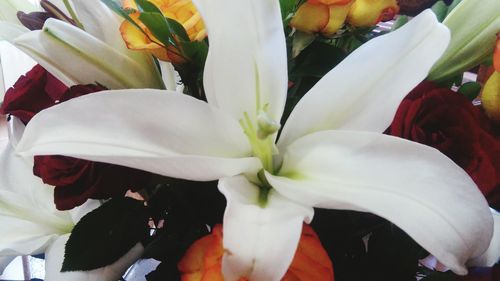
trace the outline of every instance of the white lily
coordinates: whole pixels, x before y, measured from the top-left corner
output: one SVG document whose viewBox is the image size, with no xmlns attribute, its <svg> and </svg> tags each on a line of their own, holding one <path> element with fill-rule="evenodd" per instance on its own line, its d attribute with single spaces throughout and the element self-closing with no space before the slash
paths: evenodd
<svg viewBox="0 0 500 281">
<path fill-rule="evenodd" d="M 158 69 L 151 56 L 140 52 L 129 51 L 121 38 L 119 30 L 120 20 L 112 11 L 98 0 L 73 0 L 72 5 L 75 12 L 84 26 L 85 31 L 71 25 L 55 19 L 49 19 L 41 31 L 29 31 L 19 25 L 7 22 L 0 22 L 0 37 L 10 41 L 15 45 L 33 58 L 53 75 L 68 86 L 79 84 L 99 83 L 111 89 L 134 88 L 157 88 L 161 89 L 165 87 Z"/>
<path fill-rule="evenodd" d="M 142 255 L 143 249 L 142 245 L 138 244 L 131 249 L 127 254 L 111 265 L 87 272 L 60 272 L 64 256 L 64 247 L 75 224 L 87 213 L 99 206 L 98 201 L 91 200 L 81 206 L 70 211 L 57 211 L 53 202 L 53 187 L 43 184 L 41 180 L 32 174 L 32 162 L 15 155 L 12 145 L 7 138 L 3 137 L 0 140 L 0 168 L 2 176 L 0 180 L 0 235 L 0 258 L 8 260 L 13 256 L 45 253 L 46 264 L 45 268 L 46 272 L 45 281 L 85 281 L 92 280 L 115 281 L 121 277 L 128 268 Z M 10 134 L 13 139 L 18 138 L 19 134 Z M 17 128 L 16 133 L 22 132 L 22 128 Z M 23 126 L 19 121 L 16 126 Z"/>
<path fill-rule="evenodd" d="M 18 152 L 25 155 L 59 154 L 133 167 L 172 177 L 194 180 L 219 180 L 219 189 L 227 197 L 227 207 L 224 218 L 224 245 L 223 272 L 226 280 L 236 280 L 243 275 L 253 280 L 279 280 L 287 270 L 297 246 L 303 221 L 311 222 L 314 207 L 368 211 L 388 219 L 404 230 L 426 249 L 457 273 L 466 274 L 464 262 L 485 252 L 492 235 L 492 219 L 486 201 L 468 175 L 449 159 L 433 148 L 382 134 L 391 121 L 399 103 L 406 94 L 426 76 L 432 65 L 444 51 L 449 41 L 449 32 L 430 11 L 425 12 L 397 31 L 370 41 L 358 49 L 324 77 L 296 106 L 275 145 L 276 133 L 286 99 L 287 85 L 286 48 L 278 0 L 198 0 L 197 5 L 208 28 L 210 44 L 204 80 L 208 103 L 178 93 L 152 90 L 129 90 L 107 91 L 75 99 L 41 112 L 31 120 L 18 146 Z"/>
<path fill-rule="evenodd" d="M 6 21 L 14 23 L 20 23 L 17 17 L 17 11 L 23 11 L 27 13 L 37 11 L 37 7 L 30 2 L 25 0 L 2 0 L 0 3 L 0 21 Z"/>
<path fill-rule="evenodd" d="M 500 30 L 500 1 L 496 0 L 462 0 L 444 20 L 443 22 L 450 30 L 452 35 L 449 47 L 444 54 L 436 63 L 429 75 L 430 80 L 439 80 L 448 79 L 459 73 L 463 72 L 479 64 L 492 54 L 497 39 L 496 35 Z"/>
</svg>

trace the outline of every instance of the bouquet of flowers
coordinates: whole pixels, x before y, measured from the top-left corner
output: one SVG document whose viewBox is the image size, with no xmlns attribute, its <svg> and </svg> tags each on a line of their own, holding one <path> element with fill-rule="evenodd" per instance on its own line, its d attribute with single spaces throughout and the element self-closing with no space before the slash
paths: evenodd
<svg viewBox="0 0 500 281">
<path fill-rule="evenodd" d="M 187 281 L 230 280 L 344 281 L 367 280 L 472 280 L 476 267 L 488 267 L 489 280 L 497 279 L 500 253 L 500 175 L 500 37 L 500 1 L 492 0 L 423 1 L 426 6 L 409 8 L 407 0 L 43 0 L 37 5 L 22 0 L 1 0 L 0 5 L 0 38 L 10 42 L 0 44 L 0 88 L 2 123 L 0 137 L 0 271 L 18 255 L 44 255 L 46 281 L 182 280 Z"/>
</svg>

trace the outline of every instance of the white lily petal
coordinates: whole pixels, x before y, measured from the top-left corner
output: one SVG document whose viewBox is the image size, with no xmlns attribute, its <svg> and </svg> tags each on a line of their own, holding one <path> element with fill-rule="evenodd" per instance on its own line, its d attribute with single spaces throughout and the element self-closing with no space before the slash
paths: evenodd
<svg viewBox="0 0 500 281">
<path fill-rule="evenodd" d="M 73 6 L 76 13 L 86 32 L 103 41 L 112 46 L 117 46 L 118 41 L 124 46 L 123 40 L 120 35 L 119 29 L 121 22 L 120 18 L 114 13 L 104 4 L 99 0 L 72 0 Z"/>
<path fill-rule="evenodd" d="M 20 11 L 27 13 L 33 12 L 38 10 L 37 7 L 28 1 L 24 0 L 2 0 L 0 3 L 0 21 L 8 21 L 13 23 L 20 24 L 20 23 L 17 17 L 17 12 Z"/>
<path fill-rule="evenodd" d="M 43 184 L 41 180 L 33 175 L 31 165 L 23 159 L 15 155 L 7 139 L 3 139 L 0 143 L 1 148 L 0 155 L 0 173 L 0 222 L 0 238 L 0 255 L 25 255 L 42 253 L 49 244 L 59 235 L 67 232 L 74 226 L 68 213 L 57 211 L 53 202 L 53 189 L 49 186 Z"/>
<path fill-rule="evenodd" d="M 0 257 L 0 276 L 2 275 L 5 269 L 15 258 L 15 256 L 3 256 L 5 257 Z"/>
<path fill-rule="evenodd" d="M 176 91 L 178 86 L 177 83 L 176 74 L 175 70 L 173 66 L 170 62 L 160 61 L 159 60 L 159 64 L 161 71 L 163 80 L 167 90 Z"/>
<path fill-rule="evenodd" d="M 495 47 L 495 43 L 497 39 L 496 35 L 500 29 L 500 1 L 496 0 L 464 0 L 457 5 L 444 20 L 443 24 L 447 26 L 451 32 L 451 40 L 450 45 L 444 54 L 435 65 L 429 75 L 429 80 L 445 80 L 470 69 L 476 66 L 488 58 L 492 53 Z"/>
<path fill-rule="evenodd" d="M 258 110 L 268 105 L 268 114 L 274 120 L 279 122 L 283 111 L 286 98 L 287 84 L 287 64 L 285 40 L 281 18 L 279 2 L 274 0 L 264 0 L 260 1 L 250 0 L 233 1 L 229 0 L 195 0 L 194 2 L 199 10 L 207 27 L 210 46 L 204 73 L 204 84 L 208 102 L 231 114 L 238 120 L 242 118 L 245 111 L 254 121 Z M 221 11 L 231 11 L 225 13 L 221 17 Z"/>
<path fill-rule="evenodd" d="M 494 221 L 494 233 L 492 238 L 488 249 L 480 256 L 471 260 L 471 261 L 467 263 L 468 266 L 472 266 L 491 267 L 500 261 L 500 213 L 493 209 L 491 209 Z"/>
<path fill-rule="evenodd" d="M 104 281 L 115 281 L 121 278 L 128 268 L 140 258 L 144 251 L 144 247 L 139 243 L 134 246 L 131 250 L 117 261 L 109 266 L 89 271 L 60 272 L 64 258 L 65 246 L 69 237 L 69 233 L 58 238 L 48 249 L 46 253 L 46 264 L 45 268 L 46 272 L 45 281 L 91 281 L 95 280 Z"/>
<path fill-rule="evenodd" d="M 22 137 L 23 133 L 24 133 L 25 125 L 20 119 L 14 116 L 10 116 L 10 119 L 7 124 L 8 137 L 9 137 L 10 144 L 15 150 L 17 146 L 17 145 Z"/>
<path fill-rule="evenodd" d="M 42 154 L 61 154 L 85 159 L 122 165 L 149 171 L 167 176 L 198 180 L 214 180 L 220 177 L 237 175 L 243 172 L 254 172 L 262 167 L 258 158 L 250 157 L 251 149 L 247 139 L 237 121 L 230 116 L 210 106 L 206 103 L 186 95 L 168 91 L 146 90 L 127 90 L 105 91 L 70 100 L 40 112 L 29 123 L 17 148 L 21 154 L 33 155 Z"/>
<path fill-rule="evenodd" d="M 8 42 L 2 41 L 0 44 L 0 61 L 2 65 L 3 81 L 3 86 L 6 92 L 8 88 L 13 86 L 20 76 L 24 75 L 35 66 L 36 62 L 28 56 L 12 45 Z M 0 89 L 0 93 L 2 93 L 2 89 Z M 3 94 L 1 99 L 3 102 Z"/>
<path fill-rule="evenodd" d="M 119 30 L 123 19 L 110 10 L 101 0 L 72 0 L 73 6 L 79 20 L 83 25 L 86 32 L 103 41 L 117 51 L 132 59 L 145 68 L 155 72 L 154 75 L 159 76 L 158 70 L 151 56 L 144 52 L 133 51 L 128 49 L 123 39 Z"/>
<path fill-rule="evenodd" d="M 449 41 L 449 32 L 446 27 L 438 22 L 433 12 L 427 10 L 396 31 L 374 39 L 361 46 L 320 80 L 300 101 L 294 109 L 285 125 L 278 144 L 281 149 L 296 139 L 310 133 L 323 130 L 338 129 L 383 132 L 390 124 L 400 102 L 417 84 L 423 80 L 434 63 L 444 51 Z"/>
<path fill-rule="evenodd" d="M 21 35 L 29 31 L 30 30 L 21 25 L 5 21 L 0 21 L 0 39 L 7 40 L 11 41 L 12 40 Z"/>
<path fill-rule="evenodd" d="M 115 50 L 107 44 L 78 28 L 58 20 L 48 19 L 45 24 L 43 30 L 30 32 L 15 39 L 13 44 L 31 56 L 46 69 L 66 85 L 99 83 L 111 89 L 132 88 L 164 88 L 163 83 L 155 68 L 148 68 L 131 58 Z"/>
<path fill-rule="evenodd" d="M 318 132 L 298 139 L 287 148 L 280 176 L 267 175 L 268 181 L 280 194 L 303 204 L 325 208 L 354 210 L 371 212 L 389 220 L 409 234 L 413 239 L 455 272 L 463 275 L 467 272 L 464 262 L 483 253 L 488 246 L 493 232 L 493 220 L 486 201 L 470 177 L 451 160 L 433 148 L 394 137 L 375 133 L 337 130 Z"/>
<path fill-rule="evenodd" d="M 219 189 L 225 196 L 227 200 L 227 205 L 224 216 L 223 229 L 223 244 L 225 253 L 222 263 L 222 268 L 225 280 L 230 281 L 237 280 L 241 277 L 246 277 L 250 280 L 280 280 L 286 272 L 292 260 L 299 241 L 304 220 L 310 222 L 313 216 L 313 209 L 293 202 L 272 191 L 266 207 L 259 207 L 258 202 L 259 190 L 257 186 L 251 183 L 243 176 L 220 179 L 219 184 Z"/>
</svg>

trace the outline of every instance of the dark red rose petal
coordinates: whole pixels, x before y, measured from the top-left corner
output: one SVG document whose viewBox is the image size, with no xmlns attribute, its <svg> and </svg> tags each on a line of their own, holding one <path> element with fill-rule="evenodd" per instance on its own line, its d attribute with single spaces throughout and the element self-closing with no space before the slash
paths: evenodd
<svg viewBox="0 0 500 281">
<path fill-rule="evenodd" d="M 490 121 L 480 109 L 472 105 L 470 101 L 462 95 L 445 88 L 440 88 L 433 83 L 424 81 L 411 92 L 407 96 L 402 102 L 388 131 L 392 135 L 404 138 L 436 148 L 446 155 L 466 171 L 486 196 L 497 194 L 500 184 L 500 140 L 495 133 Z"/>
</svg>

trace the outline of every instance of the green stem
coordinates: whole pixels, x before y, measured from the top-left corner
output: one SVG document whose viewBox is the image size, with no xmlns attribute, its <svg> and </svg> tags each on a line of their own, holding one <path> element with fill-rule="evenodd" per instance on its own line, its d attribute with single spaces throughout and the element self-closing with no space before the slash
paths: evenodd
<svg viewBox="0 0 500 281">
<path fill-rule="evenodd" d="M 83 30 L 84 30 L 84 26 L 83 25 L 79 20 L 76 14 L 68 0 L 63 0 L 63 2 L 65 6 L 70 14 L 71 18 L 73 19 L 77 26 L 78 27 Z"/>
</svg>

